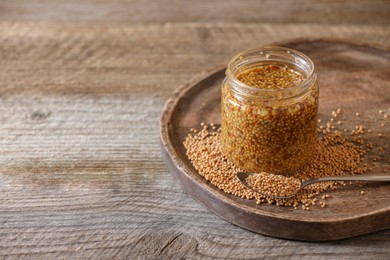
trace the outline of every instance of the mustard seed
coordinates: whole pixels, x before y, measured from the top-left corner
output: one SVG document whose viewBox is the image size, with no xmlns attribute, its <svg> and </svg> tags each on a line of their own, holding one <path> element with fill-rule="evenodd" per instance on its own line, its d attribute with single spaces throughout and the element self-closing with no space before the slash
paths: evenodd
<svg viewBox="0 0 390 260">
<path fill-rule="evenodd" d="M 263 196 L 252 191 L 241 184 L 236 178 L 236 172 L 245 170 L 238 167 L 223 153 L 221 143 L 221 129 L 219 128 L 215 131 L 210 131 L 208 126 L 204 125 L 198 133 L 189 133 L 184 142 L 187 156 L 197 171 L 202 176 L 212 184 L 225 192 L 244 199 L 255 199 L 257 205 L 265 203 L 297 208 L 300 203 L 305 210 L 309 210 L 311 205 L 315 205 L 315 196 L 322 192 L 329 190 L 336 189 L 341 185 L 347 185 L 342 182 L 334 182 L 316 183 L 304 188 L 294 197 L 290 199 L 273 199 Z M 291 176 L 273 175 L 273 177 L 294 182 L 319 177 L 351 174 L 349 175 L 361 174 L 367 171 L 367 165 L 360 165 L 361 159 L 364 153 L 361 148 L 347 141 L 344 136 L 331 133 L 326 135 L 317 141 L 316 146 L 312 160 L 300 169 L 292 173 Z M 270 180 L 268 175 L 258 176 L 257 185 L 264 185 L 268 182 L 270 185 L 269 189 L 276 188 L 275 192 L 280 193 L 280 189 L 288 189 L 295 186 L 287 181 L 287 187 L 282 188 Z M 325 199 L 330 196 L 326 194 L 320 198 Z"/>
</svg>

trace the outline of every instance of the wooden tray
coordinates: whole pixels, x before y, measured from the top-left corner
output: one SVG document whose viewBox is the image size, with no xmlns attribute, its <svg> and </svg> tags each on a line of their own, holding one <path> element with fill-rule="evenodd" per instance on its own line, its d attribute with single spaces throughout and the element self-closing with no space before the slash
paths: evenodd
<svg viewBox="0 0 390 260">
<path fill-rule="evenodd" d="M 224 77 L 225 65 L 221 65 L 212 70 L 201 74 L 177 90 L 167 102 L 161 117 L 161 147 L 163 156 L 172 174 L 189 194 L 218 216 L 236 225 L 252 231 L 271 236 L 300 240 L 315 241 L 341 239 L 390 228 L 390 185 L 370 185 L 362 187 L 350 187 L 330 192 L 331 197 L 328 202 L 328 206 L 324 208 L 316 207 L 309 211 L 287 207 L 277 207 L 273 205 L 256 205 L 253 200 L 245 200 L 226 194 L 212 185 L 199 175 L 188 160 L 182 143 L 192 127 L 199 127 L 200 123 L 220 123 L 220 86 Z M 377 157 L 377 162 L 373 163 L 373 173 L 386 171 L 390 173 L 390 65 L 390 50 L 364 45 L 328 40 L 302 40 L 278 45 L 283 45 L 306 53 L 314 62 L 319 79 L 320 89 L 320 106 L 319 119 L 329 120 L 332 110 L 339 108 L 343 110 L 342 128 L 352 129 L 361 124 L 372 129 L 372 133 L 363 136 L 376 147 L 383 146 L 383 152 L 375 148 L 368 157 L 368 161 L 373 161 L 373 156 Z M 380 108 L 389 115 L 388 120 L 379 112 Z M 367 191 L 363 196 L 359 193 L 363 190 Z M 384 137 L 378 137 L 379 131 Z M 356 112 L 360 113 L 359 117 L 355 116 Z"/>
</svg>

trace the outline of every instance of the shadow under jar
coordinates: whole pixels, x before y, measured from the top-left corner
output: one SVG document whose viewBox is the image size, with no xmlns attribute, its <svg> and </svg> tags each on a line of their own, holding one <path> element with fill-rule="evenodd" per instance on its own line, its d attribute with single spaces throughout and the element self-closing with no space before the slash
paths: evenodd
<svg viewBox="0 0 390 260">
<path fill-rule="evenodd" d="M 317 140 L 317 118 L 319 89 L 313 63 L 306 55 L 294 50 L 281 47 L 272 46 L 247 50 L 238 54 L 230 60 L 226 72 L 226 77 L 222 85 L 221 114 L 221 133 L 222 151 L 235 165 L 247 171 L 256 172 L 266 171 L 277 174 L 286 174 L 299 169 L 309 161 L 314 153 Z"/>
</svg>

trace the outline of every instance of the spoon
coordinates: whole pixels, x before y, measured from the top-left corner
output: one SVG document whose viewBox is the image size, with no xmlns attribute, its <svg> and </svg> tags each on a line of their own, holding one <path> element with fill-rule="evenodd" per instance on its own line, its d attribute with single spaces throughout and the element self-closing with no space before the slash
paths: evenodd
<svg viewBox="0 0 390 260">
<path fill-rule="evenodd" d="M 256 190 L 249 186 L 246 180 L 249 176 L 258 174 L 259 173 L 237 172 L 236 178 L 245 186 L 255 192 L 260 194 L 271 198 L 282 199 L 288 199 L 293 197 L 301 190 L 306 186 L 311 184 L 320 182 L 337 181 L 353 181 L 376 182 L 390 182 L 390 174 L 385 174 L 381 175 L 375 174 L 355 175 L 351 176 L 331 176 L 327 177 L 315 178 L 307 180 L 301 182 L 300 187 L 296 189 L 293 193 L 285 196 L 281 196 L 269 194 Z"/>
</svg>

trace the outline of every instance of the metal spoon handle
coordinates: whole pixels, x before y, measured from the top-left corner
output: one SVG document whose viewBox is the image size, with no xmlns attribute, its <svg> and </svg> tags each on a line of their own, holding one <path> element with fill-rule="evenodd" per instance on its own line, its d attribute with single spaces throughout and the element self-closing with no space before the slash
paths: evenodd
<svg viewBox="0 0 390 260">
<path fill-rule="evenodd" d="M 367 174 L 363 175 L 343 176 L 335 176 L 316 178 L 308 180 L 302 182 L 302 187 L 315 183 L 319 182 L 334 181 L 355 181 L 376 182 L 383 182 L 390 181 L 390 175 L 388 174 L 379 175 L 377 174 Z"/>
</svg>

